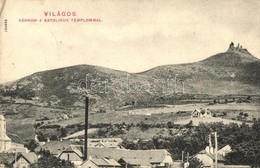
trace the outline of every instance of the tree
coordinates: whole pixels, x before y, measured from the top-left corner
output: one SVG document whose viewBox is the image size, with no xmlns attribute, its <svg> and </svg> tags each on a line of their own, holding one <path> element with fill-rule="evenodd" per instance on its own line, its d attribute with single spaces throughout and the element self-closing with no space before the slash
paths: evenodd
<svg viewBox="0 0 260 168">
<path fill-rule="evenodd" d="M 68 132 L 66 129 L 67 128 L 61 127 L 61 137 L 66 137 Z"/>
<path fill-rule="evenodd" d="M 169 128 L 173 128 L 174 126 L 174 124 L 170 121 L 168 122 L 167 123 L 167 127 Z"/>
<path fill-rule="evenodd" d="M 249 97 L 248 95 L 246 99 L 248 100 L 252 100 L 252 98 L 249 94 Z"/>
<path fill-rule="evenodd" d="M 249 115 L 246 113 L 244 113 L 244 117 L 248 117 Z"/>
<path fill-rule="evenodd" d="M 193 127 L 193 121 L 191 119 L 190 121 L 187 125 L 186 123 L 186 128 L 190 128 L 189 129 Z"/>
<path fill-rule="evenodd" d="M 58 168 L 74 168 L 74 164 L 69 161 L 61 160 L 61 159 L 56 157 L 49 153 L 51 152 L 48 151 L 43 151 L 39 153 L 41 157 L 40 158 L 36 164 L 31 165 L 32 168 L 55 168 L 53 167 Z"/>
<path fill-rule="evenodd" d="M 189 162 L 189 167 L 187 168 L 201 168 L 203 164 L 202 163 L 200 160 L 195 157 L 194 157 L 190 159 Z"/>
<path fill-rule="evenodd" d="M 25 143 L 25 147 L 27 147 L 30 151 L 34 151 L 35 148 L 39 146 L 39 144 L 34 140 L 30 140 L 26 145 Z"/>
</svg>

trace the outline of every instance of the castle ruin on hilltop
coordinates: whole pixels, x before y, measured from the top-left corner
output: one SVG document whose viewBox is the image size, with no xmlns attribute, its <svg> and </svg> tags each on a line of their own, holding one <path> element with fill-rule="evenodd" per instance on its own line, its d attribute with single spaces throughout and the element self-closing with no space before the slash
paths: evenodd
<svg viewBox="0 0 260 168">
<path fill-rule="evenodd" d="M 250 53 L 246 50 L 248 49 L 243 48 L 241 44 L 240 46 L 239 42 L 238 45 L 235 47 L 233 42 L 230 43 L 232 44 L 230 44 L 228 49 L 227 52 L 237 52 L 247 54 L 248 54 Z"/>
</svg>

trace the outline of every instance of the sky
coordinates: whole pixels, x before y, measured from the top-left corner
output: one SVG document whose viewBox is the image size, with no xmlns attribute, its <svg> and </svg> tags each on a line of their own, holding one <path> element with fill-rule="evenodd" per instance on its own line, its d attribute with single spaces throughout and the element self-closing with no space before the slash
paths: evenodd
<svg viewBox="0 0 260 168">
<path fill-rule="evenodd" d="M 92 0 L 88 1 L 80 0 L 9 0 L 4 4 L 0 25 L 0 83 L 12 81 L 36 72 L 80 64 L 90 64 L 134 73 L 144 71 L 160 65 L 186 63 L 199 61 L 221 52 L 225 52 L 232 40 L 235 44 L 239 43 L 256 57 L 260 59 L 260 0 L 166 0 L 162 1 L 158 0 Z M 71 19 L 74 18 L 97 18 L 102 22 L 39 22 L 39 19 Z M 45 16 L 43 12 L 54 12 L 56 15 L 58 11 L 75 12 L 77 16 Z M 19 19 L 37 19 L 37 22 L 20 22 Z"/>
</svg>

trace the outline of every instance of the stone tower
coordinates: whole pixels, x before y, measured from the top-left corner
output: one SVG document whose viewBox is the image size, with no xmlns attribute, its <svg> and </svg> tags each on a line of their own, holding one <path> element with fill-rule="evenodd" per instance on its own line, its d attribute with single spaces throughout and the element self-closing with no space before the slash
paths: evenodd
<svg viewBox="0 0 260 168">
<path fill-rule="evenodd" d="M 232 41 L 230 45 L 229 44 L 228 52 L 231 52 L 235 50 L 234 43 Z"/>
<path fill-rule="evenodd" d="M 6 131 L 6 123 L 5 119 L 3 115 L 0 115 L 0 152 L 4 152 L 11 148 L 11 139 L 7 136 Z"/>
</svg>

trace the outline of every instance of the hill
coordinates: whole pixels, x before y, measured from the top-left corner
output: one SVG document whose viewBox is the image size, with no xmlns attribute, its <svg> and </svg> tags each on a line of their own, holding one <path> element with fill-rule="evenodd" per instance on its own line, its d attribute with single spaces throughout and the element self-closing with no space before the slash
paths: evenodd
<svg viewBox="0 0 260 168">
<path fill-rule="evenodd" d="M 239 51 L 236 46 L 232 51 L 229 47 L 226 52 L 217 54 L 210 57 L 204 60 L 198 62 L 187 64 L 174 65 L 170 65 L 160 66 L 144 72 L 140 74 L 160 79 L 163 78 L 174 78 L 176 73 L 180 86 L 183 80 L 185 84 L 185 90 L 189 93 L 211 94 L 215 95 L 240 94 L 259 94 L 260 89 L 259 85 L 260 79 L 260 60 L 252 55 L 245 49 L 240 48 Z M 179 92 L 181 89 L 179 87 Z"/>
<path fill-rule="evenodd" d="M 12 82 L 0 85 L 1 93 L 1 99 L 11 101 L 13 100 L 18 101 L 18 97 L 31 103 L 42 106 L 67 107 L 83 107 L 83 100 L 85 93 L 87 83 L 87 94 L 89 95 L 92 109 L 101 112 L 106 109 L 117 109 L 123 106 L 141 104 L 158 104 L 157 98 L 172 97 L 171 101 L 178 99 L 189 99 L 198 94 L 217 95 L 242 94 L 245 95 L 255 95 L 260 94 L 260 88 L 259 84 L 260 80 L 260 60 L 250 54 L 247 50 L 240 47 L 235 47 L 231 43 L 227 51 L 222 53 L 217 54 L 206 59 L 198 62 L 186 64 L 160 66 L 141 73 L 131 73 L 90 65 L 80 65 L 34 73 L 34 74 Z M 185 94 L 174 94 L 175 78 L 176 73 L 177 84 L 176 91 L 182 93 L 182 82 L 184 82 Z M 86 74 L 88 81 L 86 84 Z"/>
<path fill-rule="evenodd" d="M 13 82 L 1 85 L 1 93 L 2 97 L 9 97 L 17 102 L 17 97 L 24 99 L 33 99 L 26 102 L 28 102 L 42 106 L 75 107 L 83 107 L 83 100 L 87 90 L 90 100 L 93 109 L 100 110 L 104 107 L 113 107 L 113 105 L 119 105 L 121 106 L 130 104 L 138 100 L 145 100 L 146 97 L 150 98 L 152 94 L 160 94 L 154 89 L 152 93 L 150 90 L 146 90 L 146 85 L 149 89 L 151 84 L 160 85 L 151 78 L 142 75 L 132 74 L 126 72 L 114 70 L 97 66 L 87 65 L 78 65 L 69 67 L 46 71 L 36 73 Z M 86 90 L 86 83 L 88 88 Z M 87 77 L 87 83 L 86 81 L 86 75 Z"/>
</svg>

